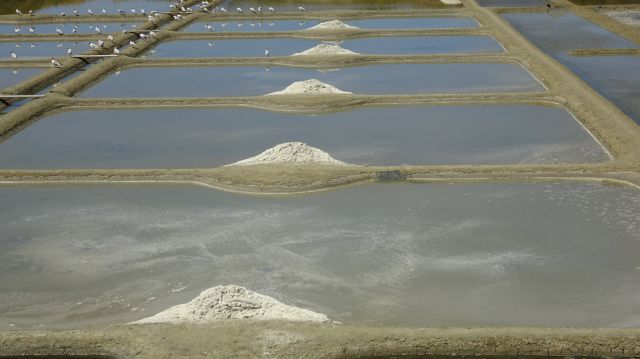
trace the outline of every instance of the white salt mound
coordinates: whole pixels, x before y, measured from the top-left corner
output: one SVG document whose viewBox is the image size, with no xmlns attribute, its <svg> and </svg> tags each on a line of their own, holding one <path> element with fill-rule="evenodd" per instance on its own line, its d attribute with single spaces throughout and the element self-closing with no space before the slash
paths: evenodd
<svg viewBox="0 0 640 359">
<path fill-rule="evenodd" d="M 461 0 L 440 0 L 443 4 L 450 5 L 459 5 L 461 4 Z"/>
<path fill-rule="evenodd" d="M 207 289 L 189 303 L 177 305 L 150 317 L 132 323 L 135 324 L 160 323 L 200 323 L 220 320 L 237 319 L 305 321 L 328 323 L 333 322 L 325 315 L 308 310 L 286 305 L 270 297 L 253 292 L 243 287 L 232 285 L 225 285 Z"/>
<path fill-rule="evenodd" d="M 347 30 L 359 29 L 358 27 L 346 24 L 340 20 L 331 20 L 333 21 L 329 21 L 323 22 L 307 29 L 308 30 L 338 30 L 349 29 Z"/>
<path fill-rule="evenodd" d="M 295 82 L 290 85 L 283 90 L 274 92 L 267 94 L 268 95 L 276 95 L 299 94 L 351 94 L 351 92 L 343 91 L 331 85 L 322 82 L 316 79 L 310 79 L 308 80 Z"/>
<path fill-rule="evenodd" d="M 294 53 L 292 56 L 317 55 L 357 55 L 358 53 L 343 48 L 338 45 L 329 43 L 321 43 L 314 47 L 304 51 L 298 53 Z"/>
<path fill-rule="evenodd" d="M 301 142 L 290 142 L 280 144 L 272 148 L 267 150 L 256 156 L 226 166 L 243 165 L 289 163 L 314 163 L 334 165 L 349 165 L 346 163 L 332 158 L 328 153 Z"/>
</svg>

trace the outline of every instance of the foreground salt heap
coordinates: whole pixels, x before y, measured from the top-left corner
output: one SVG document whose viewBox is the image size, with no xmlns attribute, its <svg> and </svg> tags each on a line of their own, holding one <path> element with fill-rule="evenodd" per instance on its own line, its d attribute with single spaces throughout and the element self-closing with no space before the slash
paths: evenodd
<svg viewBox="0 0 640 359">
<path fill-rule="evenodd" d="M 349 25 L 339 20 L 331 20 L 333 21 L 329 21 L 323 22 L 307 29 L 305 30 L 354 30 L 359 29 L 359 28 L 355 26 Z"/>
<path fill-rule="evenodd" d="M 236 166 L 260 164 L 272 164 L 295 163 L 313 163 L 333 165 L 349 165 L 346 163 L 332 158 L 328 153 L 301 142 L 286 142 L 278 145 L 265 151 L 258 155 L 226 166 Z"/>
<path fill-rule="evenodd" d="M 345 49 L 336 44 L 328 43 L 321 43 L 314 47 L 304 51 L 297 53 L 292 54 L 292 56 L 318 55 L 357 55 L 358 53 L 352 51 L 347 49 Z"/>
<path fill-rule="evenodd" d="M 351 92 L 343 91 L 333 86 L 320 81 L 316 79 L 307 80 L 295 82 L 290 85 L 283 90 L 274 92 L 267 94 L 268 95 L 277 95 L 300 94 L 352 94 Z"/>
<path fill-rule="evenodd" d="M 208 322 L 220 320 L 239 319 L 305 321 L 327 323 L 333 323 L 326 315 L 308 310 L 286 305 L 270 297 L 256 293 L 240 286 L 232 285 L 225 285 L 207 289 L 189 303 L 177 305 L 150 317 L 135 322 L 132 324 L 163 323 L 189 323 Z"/>
</svg>

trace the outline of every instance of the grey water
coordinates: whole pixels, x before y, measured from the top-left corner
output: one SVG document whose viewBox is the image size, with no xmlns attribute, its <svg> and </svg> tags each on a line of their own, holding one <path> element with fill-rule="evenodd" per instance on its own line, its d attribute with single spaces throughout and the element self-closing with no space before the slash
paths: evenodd
<svg viewBox="0 0 640 359">
<path fill-rule="evenodd" d="M 95 29 L 96 26 L 104 33 L 122 32 L 122 30 L 128 31 L 136 28 L 141 23 L 54 23 L 49 24 L 36 24 L 29 26 L 26 25 L 18 26 L 10 24 L 0 24 L 0 35 L 16 35 L 16 29 L 19 29 L 18 35 L 46 35 L 57 34 L 56 29 L 60 29 L 65 35 L 72 35 L 75 27 L 77 34 L 89 34 L 98 33 Z"/>
<path fill-rule="evenodd" d="M 0 42 L 0 54 L 7 59 L 10 58 L 11 52 L 15 52 L 18 58 L 45 57 L 55 57 L 68 56 L 67 51 L 70 47 L 76 55 L 89 50 L 89 41 L 79 41 L 75 42 L 63 41 L 52 41 L 48 42 Z"/>
<path fill-rule="evenodd" d="M 416 0 L 401 0 L 391 1 L 369 0 L 328 0 L 324 1 L 302 0 L 298 1 L 284 0 L 274 0 L 257 2 L 250 0 L 227 0 L 222 5 L 230 12 L 236 12 L 237 7 L 242 8 L 244 12 L 249 12 L 250 7 L 256 8 L 260 4 L 266 12 L 270 5 L 278 12 L 292 12 L 301 11 L 297 8 L 302 5 L 306 11 L 339 10 L 406 10 L 430 8 L 434 7 L 434 2 L 430 1 Z M 435 2 L 439 7 L 443 4 Z"/>
<path fill-rule="evenodd" d="M 337 87 L 343 90 L 359 94 L 386 94 L 496 92 L 540 92 L 545 90 L 543 86 L 518 64 L 393 64 L 389 65 L 363 66 L 328 70 L 274 66 L 270 67 L 230 66 L 218 67 L 148 67 L 126 69 L 115 73 L 82 94 L 82 97 L 165 97 L 256 96 L 278 91 L 295 82 L 314 78 Z"/>
<path fill-rule="evenodd" d="M 490 7 L 541 7 L 545 6 L 549 2 L 546 0 L 478 0 L 478 2 L 481 6 Z"/>
<path fill-rule="evenodd" d="M 231 21 L 223 22 L 219 21 L 209 22 L 196 22 L 187 27 L 184 32 L 231 32 L 276 31 L 289 31 L 304 30 L 312 27 L 324 21 L 332 20 L 333 19 L 321 20 L 293 20 Z M 362 29 L 422 29 L 445 28 L 470 28 L 479 26 L 478 22 L 474 19 L 470 17 L 428 17 L 424 18 L 381 18 L 361 20 L 342 20 L 349 25 L 358 27 Z"/>
<path fill-rule="evenodd" d="M 234 283 L 289 304 L 327 314 L 330 318 L 348 324 L 411 326 L 509 326 L 636 327 L 640 325 L 640 260 L 640 192 L 633 188 L 584 183 L 447 183 L 438 184 L 376 184 L 294 197 L 253 197 L 194 187 L 149 185 L 1 187 L 0 246 L 0 329 L 100 327 L 148 317 L 176 304 L 188 302 L 206 288 Z"/>
<path fill-rule="evenodd" d="M 0 168 L 27 169 L 68 168 L 175 168 L 216 167 L 251 157 L 280 143 L 300 141 L 328 152 L 337 159 L 356 164 L 392 165 L 411 164 L 496 164 L 531 163 L 574 163 L 607 161 L 609 157 L 582 126 L 566 111 L 551 107 L 514 105 L 488 105 L 484 106 L 448 106 L 368 107 L 342 112 L 314 115 L 269 112 L 242 108 L 78 111 L 58 113 L 44 118 L 0 144 Z"/>
<path fill-rule="evenodd" d="M 46 70 L 42 68 L 0 68 L 0 93 L 2 93 L 2 90 L 10 87 L 28 79 Z"/>
<path fill-rule="evenodd" d="M 48 14 L 58 14 L 63 12 L 68 16 L 73 16 L 73 9 L 77 10 L 80 15 L 88 15 L 88 10 L 92 10 L 96 14 L 102 14 L 102 9 L 105 9 L 109 15 L 117 14 L 119 9 L 125 11 L 130 14 L 130 8 L 135 8 L 137 12 L 143 9 L 147 13 L 153 10 L 162 12 L 171 10 L 169 5 L 173 1 L 165 0 L 88 0 L 90 1 L 61 2 L 53 6 L 47 6 L 36 11 L 37 13 Z M 24 8 L 22 10 L 24 13 L 30 9 Z"/>
<path fill-rule="evenodd" d="M 640 68 L 640 58 L 631 56 L 589 57 L 576 57 L 568 55 L 567 51 L 583 48 L 638 48 L 637 45 L 572 14 L 560 12 L 555 14 L 534 14 L 512 13 L 503 15 L 517 30 L 521 32 L 536 45 L 568 67 L 588 84 L 618 107 L 637 123 L 640 124 L 640 106 L 636 100 L 640 94 L 638 69 Z"/>
<path fill-rule="evenodd" d="M 286 56 L 306 50 L 319 44 L 318 40 L 293 38 L 254 38 L 250 39 L 198 40 L 180 40 L 163 42 L 149 52 L 146 56 L 179 58 L 190 57 L 251 57 L 264 56 L 265 49 L 269 49 L 271 56 Z M 409 36 L 407 37 L 384 37 L 353 39 L 344 41 L 339 45 L 349 50 L 364 54 L 393 55 L 465 53 L 490 52 L 501 52 L 505 50 L 490 36 L 433 36 L 423 37 Z"/>
</svg>

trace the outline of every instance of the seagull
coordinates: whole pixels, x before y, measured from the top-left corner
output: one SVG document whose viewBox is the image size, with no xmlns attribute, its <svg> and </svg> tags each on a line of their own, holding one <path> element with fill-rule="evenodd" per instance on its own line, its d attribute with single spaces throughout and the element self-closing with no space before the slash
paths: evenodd
<svg viewBox="0 0 640 359">
<path fill-rule="evenodd" d="M 20 34 L 21 30 L 21 28 L 22 27 L 19 26 L 15 27 L 14 32 L 16 34 Z"/>
<path fill-rule="evenodd" d="M 101 11 L 103 12 L 101 13 L 106 15 L 107 12 L 106 9 L 103 8 Z"/>
<path fill-rule="evenodd" d="M 269 6 L 268 9 L 269 12 L 275 12 L 275 9 L 273 7 Z"/>
<path fill-rule="evenodd" d="M 116 47 L 113 49 L 113 52 L 115 55 L 119 55 L 120 54 L 120 50 Z"/>
<path fill-rule="evenodd" d="M 94 12 L 90 9 L 87 10 L 87 11 L 89 15 L 94 15 Z"/>
<path fill-rule="evenodd" d="M 11 53 L 11 58 L 15 60 L 16 59 L 18 58 L 17 54 L 13 51 Z"/>
<path fill-rule="evenodd" d="M 142 33 L 140 33 L 139 36 L 139 38 L 143 40 L 143 41 L 147 41 L 148 36 L 146 34 Z"/>
<path fill-rule="evenodd" d="M 102 48 L 104 48 L 104 41 L 100 39 L 99 41 L 98 39 L 98 46 Z"/>
<path fill-rule="evenodd" d="M 221 12 L 226 13 L 227 13 L 227 10 L 223 7 L 221 7 L 220 10 Z"/>
<path fill-rule="evenodd" d="M 137 49 L 136 44 L 134 41 L 129 41 L 129 45 L 132 46 L 132 47 Z"/>
<path fill-rule="evenodd" d="M 146 15 L 146 12 L 144 8 L 143 7 L 140 11 L 141 16 L 142 15 Z"/>
<path fill-rule="evenodd" d="M 120 9 L 118 9 L 118 13 L 121 15 L 126 15 L 126 12 L 124 10 Z"/>
<path fill-rule="evenodd" d="M 79 16 L 79 14 L 77 10 L 78 9 L 73 9 L 73 13 L 75 16 Z"/>
<path fill-rule="evenodd" d="M 241 13 L 243 13 L 243 12 L 242 8 L 238 7 L 237 6 L 236 10 Z"/>
<path fill-rule="evenodd" d="M 157 37 L 157 33 L 154 31 L 150 31 L 149 34 L 149 36 L 154 37 L 154 38 Z"/>
<path fill-rule="evenodd" d="M 70 56 L 74 55 L 73 54 L 73 52 L 71 48 L 68 48 L 67 50 L 67 54 Z"/>
<path fill-rule="evenodd" d="M 52 57 L 51 60 L 52 65 L 57 68 L 60 68 L 62 65 L 56 60 Z"/>
<path fill-rule="evenodd" d="M 78 26 L 77 25 L 73 27 L 72 32 L 73 34 L 77 34 L 78 30 Z"/>
<path fill-rule="evenodd" d="M 110 34 L 111 35 L 108 35 L 107 39 L 112 42 L 114 41 L 114 37 Z"/>
<path fill-rule="evenodd" d="M 269 56 L 270 52 L 268 49 L 264 49 L 266 50 L 264 52 L 265 56 Z"/>
<path fill-rule="evenodd" d="M 60 35 L 64 35 L 63 31 L 58 27 L 56 29 L 57 34 Z"/>
<path fill-rule="evenodd" d="M 90 48 L 94 50 L 97 49 L 98 46 L 95 44 L 91 42 L 89 44 Z"/>
<path fill-rule="evenodd" d="M 256 12 L 255 8 L 251 7 L 249 9 L 251 12 L 255 14 Z"/>
<path fill-rule="evenodd" d="M 15 10 L 16 14 L 20 15 L 24 14 L 18 9 Z"/>
<path fill-rule="evenodd" d="M 95 32 L 98 34 L 102 34 L 102 33 L 101 29 L 97 26 L 95 28 Z"/>
<path fill-rule="evenodd" d="M 136 15 L 136 9 L 132 8 L 131 7 L 130 12 L 134 15 Z"/>
<path fill-rule="evenodd" d="M 307 10 L 303 7 L 302 6 L 298 6 L 298 10 L 300 11 L 304 11 Z"/>
<path fill-rule="evenodd" d="M 34 34 L 36 30 L 35 31 L 35 27 L 31 26 L 29 29 L 29 32 L 32 34 Z"/>
<path fill-rule="evenodd" d="M 208 24 L 205 26 L 206 30 L 210 31 L 214 31 L 214 27 Z"/>
<path fill-rule="evenodd" d="M 63 11 L 62 13 L 61 11 L 60 16 L 65 17 L 66 15 Z"/>
<path fill-rule="evenodd" d="M 258 12 L 262 12 L 262 8 L 260 5 L 257 9 Z"/>
</svg>

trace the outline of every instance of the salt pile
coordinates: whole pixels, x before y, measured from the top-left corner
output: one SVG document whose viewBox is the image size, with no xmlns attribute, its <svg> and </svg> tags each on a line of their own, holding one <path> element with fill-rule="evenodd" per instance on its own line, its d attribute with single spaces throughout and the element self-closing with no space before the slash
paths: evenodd
<svg viewBox="0 0 640 359">
<path fill-rule="evenodd" d="M 343 91 L 331 85 L 322 82 L 316 79 L 310 79 L 308 80 L 295 82 L 290 85 L 283 90 L 274 92 L 267 94 L 268 95 L 276 95 L 299 94 L 351 94 L 351 92 Z"/>
<path fill-rule="evenodd" d="M 346 163 L 332 158 L 328 153 L 301 142 L 290 142 L 280 144 L 272 148 L 267 150 L 256 156 L 226 166 L 243 165 L 289 163 L 316 163 L 334 165 L 349 165 Z"/>
<path fill-rule="evenodd" d="M 295 53 L 291 56 L 312 55 L 357 55 L 358 53 L 343 48 L 338 45 L 329 43 L 321 43 L 314 47 L 304 51 L 297 53 Z"/>
<path fill-rule="evenodd" d="M 333 21 L 329 21 L 323 22 L 312 27 L 307 29 L 308 30 L 350 30 L 359 29 L 359 28 L 355 26 L 349 25 L 339 20 L 331 20 Z"/>
<path fill-rule="evenodd" d="M 238 319 L 306 321 L 328 323 L 333 323 L 326 315 L 308 310 L 286 305 L 270 297 L 253 292 L 243 287 L 232 285 L 225 285 L 207 289 L 189 303 L 177 305 L 150 317 L 135 322 L 132 324 L 164 323 L 207 322 L 219 320 Z"/>
<path fill-rule="evenodd" d="M 459 0 L 440 0 L 443 4 L 450 5 L 460 5 L 461 3 L 461 1 Z"/>
</svg>

